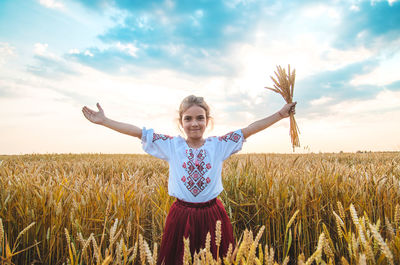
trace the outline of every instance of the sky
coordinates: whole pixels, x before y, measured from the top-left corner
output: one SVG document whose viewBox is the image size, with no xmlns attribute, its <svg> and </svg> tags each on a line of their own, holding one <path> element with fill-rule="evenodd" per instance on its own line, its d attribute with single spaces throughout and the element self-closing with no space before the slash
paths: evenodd
<svg viewBox="0 0 400 265">
<path fill-rule="evenodd" d="M 186 1 L 163 0 L 157 1 L 116 0 L 0 0 L 0 154 L 65 153 L 143 153 L 140 139 L 119 133 L 105 127 L 90 123 L 81 112 L 83 105 L 97 111 L 96 103 L 99 102 L 108 118 L 140 127 L 153 128 L 156 132 L 171 135 L 181 135 L 177 122 L 179 103 L 188 95 L 202 96 L 210 106 L 215 126 L 206 131 L 206 136 L 220 135 L 245 127 L 255 121 L 276 113 L 285 103 L 282 97 L 264 87 L 273 85 L 271 78 L 277 65 L 297 69 L 293 100 L 297 102 L 295 117 L 300 131 L 300 146 L 294 153 L 377 151 L 400 151 L 400 50 L 400 0 L 371 1 L 351 0 L 319 1 L 258 0 Z M 285 119 L 246 139 L 241 153 L 293 153 L 289 133 L 289 120 Z"/>
</svg>

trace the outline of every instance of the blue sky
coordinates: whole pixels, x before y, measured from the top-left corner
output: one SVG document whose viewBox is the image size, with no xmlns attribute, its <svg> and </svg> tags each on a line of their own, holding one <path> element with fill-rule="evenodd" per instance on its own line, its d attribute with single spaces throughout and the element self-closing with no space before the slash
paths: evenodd
<svg viewBox="0 0 400 265">
<path fill-rule="evenodd" d="M 295 99 L 298 103 L 296 117 L 300 130 L 301 147 L 295 152 L 329 152 L 367 150 L 377 151 L 400 150 L 400 77 L 396 70 L 400 64 L 400 1 L 251 1 L 170 1 L 122 1 L 2 0 L 0 6 L 0 154 L 51 153 L 143 153 L 139 140 L 90 123 L 82 116 L 81 109 L 84 105 L 96 110 L 95 103 L 99 101 L 108 117 L 120 121 L 153 128 L 159 132 L 174 135 L 179 134 L 176 122 L 178 104 L 186 96 L 192 94 L 203 96 L 211 106 L 215 125 L 206 135 L 217 135 L 246 126 L 256 120 L 275 113 L 285 103 L 281 97 L 263 87 L 272 85 L 270 78 L 277 65 L 296 67 Z M 249 138 L 242 152 L 291 152 L 288 123 L 286 119 Z"/>
</svg>

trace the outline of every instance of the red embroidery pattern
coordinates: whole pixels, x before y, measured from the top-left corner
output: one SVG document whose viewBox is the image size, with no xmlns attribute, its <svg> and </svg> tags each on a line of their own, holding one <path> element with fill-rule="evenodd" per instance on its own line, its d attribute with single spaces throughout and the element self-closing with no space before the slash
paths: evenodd
<svg viewBox="0 0 400 265">
<path fill-rule="evenodd" d="M 194 154 L 192 149 L 186 150 L 188 161 L 183 163 L 182 167 L 185 169 L 188 174 L 187 178 L 183 177 L 181 179 L 185 184 L 185 186 L 195 197 L 203 191 L 211 181 L 211 180 L 208 176 L 205 180 L 204 176 L 209 169 L 211 169 L 211 164 L 209 163 L 206 164 L 204 161 L 207 156 L 206 150 L 201 149 L 197 155 Z"/>
<path fill-rule="evenodd" d="M 229 139 L 230 140 L 236 143 L 240 140 L 241 137 L 242 136 L 234 132 L 230 132 L 223 136 L 218 137 L 219 142 L 220 141 L 224 140 L 226 143 Z"/>
<path fill-rule="evenodd" d="M 153 137 L 152 142 L 154 142 L 160 139 L 162 139 L 164 141 L 168 139 L 173 139 L 173 137 L 167 135 L 161 134 L 153 133 Z"/>
</svg>

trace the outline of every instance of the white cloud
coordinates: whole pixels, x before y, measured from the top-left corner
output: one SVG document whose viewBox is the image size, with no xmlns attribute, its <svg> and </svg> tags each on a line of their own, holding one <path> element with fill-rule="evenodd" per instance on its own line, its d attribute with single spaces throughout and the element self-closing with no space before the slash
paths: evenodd
<svg viewBox="0 0 400 265">
<path fill-rule="evenodd" d="M 307 33 L 297 34 L 293 31 L 293 37 L 289 39 L 279 38 L 275 40 L 271 40 L 270 36 L 275 34 L 272 31 L 268 36 L 259 34 L 254 44 L 244 44 L 235 46 L 232 50 L 230 60 L 235 65 L 240 66 L 241 71 L 237 79 L 244 80 L 243 84 L 252 87 L 251 84 L 255 84 L 255 81 L 260 78 L 270 82 L 269 76 L 272 75 L 276 65 L 280 65 L 285 67 L 289 64 L 296 69 L 296 80 L 302 79 L 308 76 L 325 71 L 332 71 L 350 64 L 363 61 L 373 56 L 373 52 L 361 46 L 346 50 L 339 50 L 331 46 L 328 38 L 320 34 Z M 272 83 L 264 83 L 263 86 L 270 86 Z M 243 75 L 248 75 L 249 78 L 243 79 Z M 288 35 L 292 34 L 288 31 Z"/>
<path fill-rule="evenodd" d="M 88 50 L 87 49 L 84 53 L 84 55 L 92 57 L 95 56 Z"/>
<path fill-rule="evenodd" d="M 138 27 L 143 29 L 146 30 L 153 30 L 153 27 L 152 27 L 148 16 L 146 15 L 142 15 L 144 16 L 140 16 L 136 21 L 137 21 L 137 25 Z"/>
<path fill-rule="evenodd" d="M 195 17 L 200 18 L 202 18 L 204 14 L 203 10 L 199 9 L 200 10 L 196 10 L 195 13 Z"/>
<path fill-rule="evenodd" d="M 192 20 L 193 26 L 197 27 L 201 26 L 201 25 L 200 21 L 204 14 L 203 10 L 199 9 L 194 12 L 194 15 L 190 16 L 191 20 Z"/>
<path fill-rule="evenodd" d="M 126 44 L 121 44 L 119 41 L 116 45 L 117 49 L 122 50 L 120 51 L 127 52 L 130 56 L 135 57 L 137 57 L 137 51 L 140 49 L 135 46 L 135 45 L 130 43 Z"/>
<path fill-rule="evenodd" d="M 222 29 L 224 35 L 232 35 L 238 32 L 239 32 L 240 28 L 230 25 L 228 25 L 224 27 L 223 30 Z M 263 34 L 265 33 L 263 32 L 262 32 Z"/>
<path fill-rule="evenodd" d="M 341 50 L 334 48 L 331 47 L 327 48 L 325 52 L 323 53 L 328 61 L 332 66 L 330 70 L 337 69 L 352 63 L 363 61 L 373 56 L 374 55 L 372 51 L 367 49 L 363 46 L 359 46 L 352 49 L 346 50 Z"/>
<path fill-rule="evenodd" d="M 301 15 L 302 15 L 309 18 L 328 17 L 334 19 L 340 19 L 340 13 L 335 7 L 324 5 L 318 5 L 314 6 L 310 6 L 302 10 Z"/>
<path fill-rule="evenodd" d="M 400 133 L 400 91 L 395 92 L 386 90 L 379 93 L 375 98 L 367 100 L 349 100 L 338 103 L 329 107 L 330 109 L 329 115 L 318 117 L 318 119 L 309 119 L 298 115 L 298 124 L 302 133 L 300 137 L 303 146 L 307 145 L 311 146 L 311 150 L 315 152 L 322 151 L 332 151 L 337 152 L 341 150 L 349 152 L 354 152 L 358 150 L 385 151 L 394 150 L 399 151 L 400 141 L 397 140 Z"/>
<path fill-rule="evenodd" d="M 170 9 L 174 8 L 175 6 L 175 4 L 173 0 L 165 0 L 164 4 L 166 4 L 164 5 Z"/>
<path fill-rule="evenodd" d="M 47 43 L 35 43 L 34 46 L 34 54 L 38 56 L 49 58 L 55 61 L 62 61 L 63 59 L 59 56 L 52 52 L 48 50 L 48 46 L 49 47 Z"/>
<path fill-rule="evenodd" d="M 15 48 L 8 43 L 2 42 L 0 42 L 0 65 L 4 64 L 6 62 L 7 58 L 8 57 L 14 55 Z"/>
<path fill-rule="evenodd" d="M 371 5 L 375 5 L 376 2 L 385 2 L 387 1 L 390 6 L 394 5 L 392 4 L 394 3 L 398 1 L 398 0 L 371 0 Z"/>
<path fill-rule="evenodd" d="M 333 100 L 333 98 L 331 97 L 322 96 L 321 98 L 310 101 L 310 104 L 313 106 L 322 105 L 329 102 Z"/>
<path fill-rule="evenodd" d="M 64 7 L 63 3 L 55 0 L 39 0 L 39 3 L 44 6 L 48 8 L 57 9 L 63 9 Z"/>
<path fill-rule="evenodd" d="M 14 49 L 16 48 L 12 47 L 9 43 L 0 42 L 0 55 L 13 55 L 14 53 Z"/>
<path fill-rule="evenodd" d="M 48 44 L 37 43 L 35 44 L 34 45 L 34 53 L 37 55 L 45 56 L 47 52 Z"/>
<path fill-rule="evenodd" d="M 243 4 L 245 5 L 246 4 L 246 0 L 223 0 L 223 2 L 227 7 L 232 8 L 236 8 L 238 5 Z"/>
<path fill-rule="evenodd" d="M 79 49 L 73 48 L 75 49 L 71 49 L 69 50 L 69 54 L 80 54 L 80 53 Z"/>
<path fill-rule="evenodd" d="M 398 71 L 398 67 L 400 59 L 400 51 L 391 58 L 383 61 L 373 70 L 369 73 L 361 75 L 357 75 L 350 83 L 355 86 L 362 85 L 375 85 L 382 86 L 387 85 L 393 82 L 400 80 L 400 77 Z"/>
<path fill-rule="evenodd" d="M 162 48 L 171 55 L 177 55 L 181 53 L 184 47 L 182 44 L 179 44 L 171 43 L 169 44 L 162 47 Z"/>
<path fill-rule="evenodd" d="M 48 50 L 49 45 L 46 43 L 35 43 L 34 47 L 33 45 L 33 50 L 34 54 L 39 56 L 48 58 L 59 62 L 64 60 L 59 56 L 52 52 Z"/>
<path fill-rule="evenodd" d="M 330 107 L 331 111 L 330 112 L 338 115 L 351 116 L 359 116 L 364 115 L 366 118 L 369 115 L 376 113 L 383 113 L 389 110 L 394 109 L 400 110 L 400 93 L 398 90 L 397 92 L 388 90 L 384 90 L 377 94 L 377 95 L 374 99 L 364 100 L 352 100 L 344 101 Z"/>
<path fill-rule="evenodd" d="M 200 50 L 201 52 L 205 57 L 209 57 L 210 55 L 210 54 L 206 49 L 202 49 Z"/>
<path fill-rule="evenodd" d="M 360 10 L 360 7 L 356 5 L 352 4 L 354 5 L 351 5 L 350 10 L 357 12 Z"/>
</svg>

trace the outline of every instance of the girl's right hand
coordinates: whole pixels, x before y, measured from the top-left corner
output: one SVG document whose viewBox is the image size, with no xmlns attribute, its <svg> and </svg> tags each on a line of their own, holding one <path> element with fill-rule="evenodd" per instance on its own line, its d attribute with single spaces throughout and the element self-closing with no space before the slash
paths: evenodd
<svg viewBox="0 0 400 265">
<path fill-rule="evenodd" d="M 99 110 L 97 112 L 85 106 L 82 109 L 82 111 L 84 115 L 87 119 L 93 123 L 98 124 L 102 124 L 105 120 L 106 118 L 104 112 L 99 103 L 96 103 L 97 107 Z"/>
</svg>

